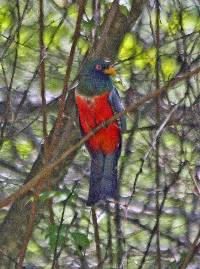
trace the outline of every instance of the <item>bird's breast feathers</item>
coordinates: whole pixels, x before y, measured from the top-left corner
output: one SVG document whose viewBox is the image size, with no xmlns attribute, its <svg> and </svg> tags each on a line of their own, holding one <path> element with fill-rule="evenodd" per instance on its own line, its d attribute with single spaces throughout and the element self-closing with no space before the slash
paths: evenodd
<svg viewBox="0 0 200 269">
<path fill-rule="evenodd" d="M 91 97 L 87 97 L 76 93 L 76 102 L 79 112 L 80 123 L 84 134 L 86 134 L 94 128 L 106 120 L 110 118 L 114 115 L 112 108 L 109 102 L 109 92 L 106 92 L 100 95 Z M 104 128 L 99 131 L 93 136 L 89 140 L 88 144 L 91 149 L 96 150 L 101 150 L 106 153 L 112 153 L 120 143 L 120 130 L 117 121 L 115 121 L 106 128 Z"/>
</svg>

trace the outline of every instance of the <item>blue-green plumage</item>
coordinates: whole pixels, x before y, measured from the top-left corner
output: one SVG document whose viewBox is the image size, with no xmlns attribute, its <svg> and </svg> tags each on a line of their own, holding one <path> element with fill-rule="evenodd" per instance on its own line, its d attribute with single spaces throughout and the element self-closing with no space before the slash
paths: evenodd
<svg viewBox="0 0 200 269">
<path fill-rule="evenodd" d="M 113 87 L 112 81 L 109 75 L 105 75 L 101 70 L 96 70 L 94 66 L 98 65 L 102 66 L 102 69 L 105 69 L 109 67 L 109 63 L 106 62 L 102 60 L 96 59 L 98 60 L 90 61 L 86 62 L 82 68 L 79 81 L 79 84 L 77 88 L 79 92 L 83 95 L 88 96 L 94 96 L 102 94 L 102 93 L 107 91 L 111 91 Z"/>
</svg>

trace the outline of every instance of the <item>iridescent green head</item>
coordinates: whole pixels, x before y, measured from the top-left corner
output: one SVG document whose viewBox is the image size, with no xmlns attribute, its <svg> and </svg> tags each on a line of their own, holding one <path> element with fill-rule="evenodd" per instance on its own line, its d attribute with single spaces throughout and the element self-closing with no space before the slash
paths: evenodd
<svg viewBox="0 0 200 269">
<path fill-rule="evenodd" d="M 111 75 L 115 75 L 115 70 L 110 63 L 104 60 L 98 59 L 94 60 L 91 60 L 86 62 L 82 68 L 80 75 L 79 84 L 77 88 L 78 88 L 78 92 L 83 95 L 90 96 L 100 95 L 101 94 L 108 91 L 111 91 L 113 86 L 112 81 L 110 77 Z"/>
</svg>

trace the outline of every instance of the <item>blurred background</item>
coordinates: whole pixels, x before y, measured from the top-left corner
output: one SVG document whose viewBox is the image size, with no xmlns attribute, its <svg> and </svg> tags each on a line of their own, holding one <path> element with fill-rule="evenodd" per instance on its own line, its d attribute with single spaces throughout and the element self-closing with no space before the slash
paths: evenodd
<svg viewBox="0 0 200 269">
<path fill-rule="evenodd" d="M 123 135 L 123 144 L 119 167 L 120 200 L 118 204 L 112 203 L 98 206 L 93 210 L 85 205 L 88 193 L 88 181 L 90 165 L 90 157 L 84 145 L 68 160 L 66 164 L 51 175 L 52 186 L 42 189 L 38 195 L 39 210 L 35 216 L 33 233 L 29 237 L 25 255 L 24 268 L 101 268 L 105 269 L 120 268 L 130 269 L 151 268 L 185 268 L 196 269 L 200 268 L 200 230 L 200 176 L 199 171 L 200 131 L 200 78 L 198 74 L 179 81 L 176 79 L 200 66 L 200 2 L 196 0 L 125 1 L 89 0 L 85 4 L 68 86 L 68 99 L 73 93 L 73 86 L 83 61 L 90 51 L 96 49 L 101 42 L 103 28 L 109 17 L 113 21 L 107 32 L 109 45 L 107 50 L 104 46 L 100 55 L 108 57 L 116 64 L 117 74 L 112 80 L 120 94 L 125 107 L 135 103 L 149 93 L 175 79 L 175 84 L 158 97 L 143 103 L 137 110 L 127 116 L 127 131 Z M 27 0 L 0 0 L 0 191 L 1 200 L 18 190 L 23 183 L 33 177 L 33 167 L 40 165 L 34 176 L 40 171 L 42 162 L 41 145 L 44 141 L 41 87 L 41 75 L 39 71 L 41 63 L 45 63 L 45 85 L 47 128 L 48 135 L 55 124 L 58 111 L 58 99 L 62 92 L 64 80 L 79 9 L 82 1 L 50 0 L 43 2 L 43 37 L 44 45 L 42 57 L 39 36 L 42 30 L 39 20 L 39 1 Z M 20 229 L 24 224 L 23 231 L 27 230 L 30 206 L 26 216 L 22 218 L 23 210 L 8 206 L 0 210 L 1 230 L 0 250 L 2 262 L 1 268 L 14 268 L 18 262 L 19 252 L 26 237 Z M 59 152 L 63 152 L 69 136 L 78 141 L 80 135 L 68 126 L 60 137 Z M 74 103 L 70 102 L 66 107 L 70 126 L 76 125 L 77 117 Z M 35 199 L 30 193 L 24 205 L 29 204 Z M 118 10 L 112 19 L 112 8 L 114 4 Z M 22 243 L 11 245 L 19 239 Z M 54 160 L 61 155 L 55 153 Z"/>
</svg>

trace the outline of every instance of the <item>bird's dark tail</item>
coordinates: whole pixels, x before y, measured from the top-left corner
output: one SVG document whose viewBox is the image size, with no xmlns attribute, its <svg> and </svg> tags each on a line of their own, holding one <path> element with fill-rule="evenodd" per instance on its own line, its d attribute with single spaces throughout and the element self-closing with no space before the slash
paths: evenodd
<svg viewBox="0 0 200 269">
<path fill-rule="evenodd" d="M 104 162 L 105 156 L 100 152 L 96 153 L 92 153 L 91 156 L 91 165 L 90 178 L 90 182 L 89 193 L 87 203 L 88 206 L 91 206 L 98 202 L 101 198 L 101 180 L 103 176 L 104 164 Z"/>
<path fill-rule="evenodd" d="M 94 205 L 96 203 L 101 200 L 106 200 L 107 198 L 111 198 L 115 199 L 116 197 L 117 185 L 117 164 L 119 156 L 119 149 L 113 153 L 108 155 L 104 155 L 103 153 L 97 153 L 92 155 L 91 165 L 90 184 L 89 194 L 88 196 L 87 205 L 90 206 Z"/>
</svg>

